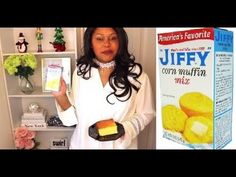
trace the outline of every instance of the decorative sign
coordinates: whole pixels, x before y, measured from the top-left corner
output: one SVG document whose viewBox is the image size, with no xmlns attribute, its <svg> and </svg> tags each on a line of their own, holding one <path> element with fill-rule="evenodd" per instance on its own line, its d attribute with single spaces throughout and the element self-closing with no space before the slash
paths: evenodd
<svg viewBox="0 0 236 177">
<path fill-rule="evenodd" d="M 67 138 L 52 138 L 50 144 L 50 149 L 68 149 L 68 142 Z"/>
</svg>

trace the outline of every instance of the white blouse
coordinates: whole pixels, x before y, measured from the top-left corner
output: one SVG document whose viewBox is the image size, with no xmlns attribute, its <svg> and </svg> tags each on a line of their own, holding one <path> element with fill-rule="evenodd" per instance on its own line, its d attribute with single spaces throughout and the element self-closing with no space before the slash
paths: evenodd
<svg viewBox="0 0 236 177">
<path fill-rule="evenodd" d="M 77 75 L 77 69 L 74 71 L 71 92 L 67 94 L 72 106 L 65 111 L 64 112 L 56 101 L 56 105 L 59 117 L 65 126 L 71 126 L 77 124 L 74 132 L 71 138 L 70 145 L 70 149 L 124 149 L 128 148 L 137 149 L 137 135 L 143 130 L 145 126 L 151 122 L 155 115 L 155 111 L 154 107 L 151 87 L 149 79 L 146 73 L 143 72 L 139 78 L 141 85 L 138 84 L 140 88 L 137 93 L 133 88 L 131 98 L 124 102 L 118 101 L 114 95 L 109 96 L 109 101 L 114 104 L 107 103 L 106 96 L 113 91 L 108 82 L 103 86 L 98 69 L 92 67 L 91 72 L 91 78 L 87 80 L 83 79 L 82 77 Z M 88 128 L 98 121 L 113 118 L 115 121 L 123 124 L 125 131 L 125 135 L 117 140 L 113 141 L 98 141 L 90 137 L 88 133 Z"/>
</svg>

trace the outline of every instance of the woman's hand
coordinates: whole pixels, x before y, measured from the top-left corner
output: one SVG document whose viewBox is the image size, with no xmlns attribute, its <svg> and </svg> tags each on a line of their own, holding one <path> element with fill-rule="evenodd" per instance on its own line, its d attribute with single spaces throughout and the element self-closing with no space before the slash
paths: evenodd
<svg viewBox="0 0 236 177">
<path fill-rule="evenodd" d="M 67 90 L 66 84 L 63 78 L 61 76 L 60 83 L 60 90 L 57 92 L 52 92 L 52 95 L 56 98 L 57 102 L 63 110 L 67 110 L 71 105 L 68 98 L 66 94 L 66 90 Z"/>
<path fill-rule="evenodd" d="M 65 96 L 66 94 L 66 89 L 67 89 L 65 81 L 61 76 L 60 83 L 60 88 L 58 92 L 54 92 L 56 91 L 52 92 L 52 95 L 55 97 Z"/>
</svg>

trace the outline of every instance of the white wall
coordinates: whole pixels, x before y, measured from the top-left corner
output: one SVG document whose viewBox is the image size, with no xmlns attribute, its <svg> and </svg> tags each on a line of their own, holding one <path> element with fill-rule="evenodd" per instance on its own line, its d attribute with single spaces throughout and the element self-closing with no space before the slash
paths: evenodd
<svg viewBox="0 0 236 177">
<path fill-rule="evenodd" d="M 12 132 L 9 113 L 7 105 L 6 92 L 3 77 L 3 67 L 1 61 L 0 64 L 0 107 L 1 111 L 0 120 L 0 149 L 12 149 L 14 148 L 14 144 Z"/>
</svg>

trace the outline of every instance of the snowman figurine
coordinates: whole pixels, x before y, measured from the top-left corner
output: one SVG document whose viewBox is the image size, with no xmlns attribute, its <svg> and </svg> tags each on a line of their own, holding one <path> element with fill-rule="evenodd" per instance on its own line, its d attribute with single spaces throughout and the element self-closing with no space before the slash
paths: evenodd
<svg viewBox="0 0 236 177">
<path fill-rule="evenodd" d="M 19 35 L 18 42 L 16 44 L 17 48 L 20 53 L 24 53 L 27 52 L 27 46 L 29 43 L 25 41 L 25 37 L 24 37 L 23 33 L 19 33 Z"/>
</svg>

